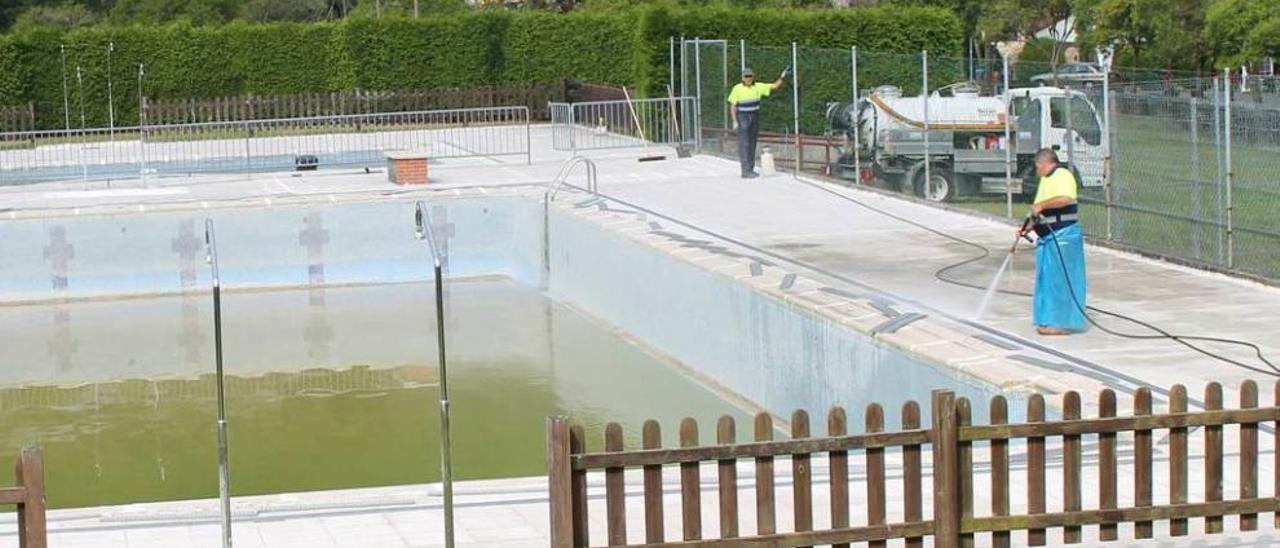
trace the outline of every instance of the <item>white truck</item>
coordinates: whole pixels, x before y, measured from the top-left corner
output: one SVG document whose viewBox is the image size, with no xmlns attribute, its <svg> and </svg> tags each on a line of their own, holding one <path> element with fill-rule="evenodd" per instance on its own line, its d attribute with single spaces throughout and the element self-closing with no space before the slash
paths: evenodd
<svg viewBox="0 0 1280 548">
<path fill-rule="evenodd" d="M 1097 111 L 1083 93 L 1051 87 L 1011 89 L 1006 96 L 981 96 L 974 86 L 958 85 L 940 89 L 928 97 L 928 131 L 927 152 L 931 185 L 927 199 L 946 202 L 963 195 L 1006 194 L 1006 123 L 1012 117 L 1012 180 L 1009 185 L 1014 194 L 1034 195 L 1037 182 L 1033 165 L 1035 151 L 1045 147 L 1056 149 L 1063 164 L 1075 172 L 1084 192 L 1103 187 L 1104 134 Z M 839 156 L 831 169 L 839 176 L 925 196 L 925 101 L 923 97 L 903 97 L 897 88 L 884 86 L 854 104 L 831 103 L 826 111 L 830 134 L 843 133 Z"/>
</svg>

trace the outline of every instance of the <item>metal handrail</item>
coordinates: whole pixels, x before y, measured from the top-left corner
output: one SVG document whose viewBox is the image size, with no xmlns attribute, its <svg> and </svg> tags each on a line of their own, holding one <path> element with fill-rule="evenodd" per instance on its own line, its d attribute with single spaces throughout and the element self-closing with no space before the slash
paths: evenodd
<svg viewBox="0 0 1280 548">
<path fill-rule="evenodd" d="M 454 546 L 454 529 L 450 408 L 446 354 L 445 324 L 442 257 L 435 236 L 434 225 L 424 202 L 418 200 L 415 204 L 415 238 L 427 240 L 433 263 L 435 294 L 438 356 L 440 372 L 439 393 L 439 406 L 441 422 L 441 457 L 444 506 L 445 545 L 449 548 Z"/>
<path fill-rule="evenodd" d="M 553 201 L 559 190 L 567 181 L 568 176 L 571 175 L 573 168 L 579 165 L 585 165 L 587 170 L 587 191 L 593 195 L 598 194 L 598 175 L 596 163 L 592 160 L 583 156 L 576 155 L 567 159 L 562 165 L 557 175 L 549 185 L 545 197 L 546 201 Z"/>
</svg>

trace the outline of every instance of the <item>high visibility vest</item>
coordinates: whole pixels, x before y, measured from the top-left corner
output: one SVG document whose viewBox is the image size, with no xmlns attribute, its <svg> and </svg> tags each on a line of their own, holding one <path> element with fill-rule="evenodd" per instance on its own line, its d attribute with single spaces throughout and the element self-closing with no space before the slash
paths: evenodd
<svg viewBox="0 0 1280 548">
<path fill-rule="evenodd" d="M 750 86 L 739 83 L 732 88 L 727 100 L 741 113 L 757 112 L 764 98 L 769 96 L 772 90 L 772 85 L 764 83 L 755 83 Z"/>
</svg>

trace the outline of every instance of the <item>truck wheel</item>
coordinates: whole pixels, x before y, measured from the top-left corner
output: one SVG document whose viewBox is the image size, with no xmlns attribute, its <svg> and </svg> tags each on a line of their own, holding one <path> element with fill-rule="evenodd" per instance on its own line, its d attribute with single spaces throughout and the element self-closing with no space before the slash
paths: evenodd
<svg viewBox="0 0 1280 548">
<path fill-rule="evenodd" d="M 924 190 L 925 169 L 919 169 L 915 176 L 914 189 L 916 195 L 934 202 L 948 202 L 953 200 L 957 193 L 955 177 L 949 167 L 943 166 L 934 166 L 929 170 L 931 180 L 930 191 L 927 197 Z"/>
</svg>

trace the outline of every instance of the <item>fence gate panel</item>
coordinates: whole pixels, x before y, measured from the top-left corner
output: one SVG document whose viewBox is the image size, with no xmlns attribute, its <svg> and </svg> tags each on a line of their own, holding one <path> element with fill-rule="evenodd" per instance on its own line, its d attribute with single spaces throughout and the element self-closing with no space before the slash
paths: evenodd
<svg viewBox="0 0 1280 548">
<path fill-rule="evenodd" d="M 736 81 L 737 65 L 732 73 L 729 69 L 729 43 L 724 40 L 694 39 L 682 39 L 680 48 L 681 60 L 680 96 L 694 97 L 697 103 L 697 113 L 703 135 L 698 136 L 700 140 L 705 136 L 713 135 L 718 136 L 723 134 L 723 130 L 730 127 L 731 123 L 728 108 L 727 97 L 731 87 Z"/>
</svg>

